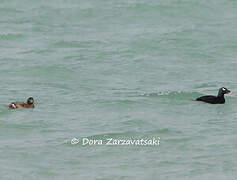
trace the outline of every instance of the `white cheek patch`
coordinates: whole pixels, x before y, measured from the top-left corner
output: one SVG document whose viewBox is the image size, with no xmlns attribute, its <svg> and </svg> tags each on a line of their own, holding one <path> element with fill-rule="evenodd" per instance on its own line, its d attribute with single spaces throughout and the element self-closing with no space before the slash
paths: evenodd
<svg viewBox="0 0 237 180">
<path fill-rule="evenodd" d="M 227 89 L 223 88 L 221 89 L 224 91 Z"/>
</svg>

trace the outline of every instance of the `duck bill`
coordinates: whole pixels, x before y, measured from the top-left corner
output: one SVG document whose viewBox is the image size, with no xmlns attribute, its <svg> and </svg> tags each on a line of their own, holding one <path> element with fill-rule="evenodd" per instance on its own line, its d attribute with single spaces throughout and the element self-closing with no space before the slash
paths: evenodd
<svg viewBox="0 0 237 180">
<path fill-rule="evenodd" d="M 227 93 L 230 95 L 233 93 L 231 91 Z"/>
</svg>

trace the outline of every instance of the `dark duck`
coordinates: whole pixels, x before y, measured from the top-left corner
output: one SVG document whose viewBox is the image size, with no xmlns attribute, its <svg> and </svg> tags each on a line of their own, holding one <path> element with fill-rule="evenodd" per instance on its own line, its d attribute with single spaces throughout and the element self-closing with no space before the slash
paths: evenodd
<svg viewBox="0 0 237 180">
<path fill-rule="evenodd" d="M 202 96 L 196 99 L 196 101 L 201 101 L 212 104 L 224 104 L 225 102 L 225 100 L 224 95 L 227 94 L 232 94 L 232 92 L 231 91 L 224 87 L 223 87 L 221 88 L 220 88 L 217 96 L 208 95 L 206 96 Z"/>
<path fill-rule="evenodd" d="M 12 103 L 8 105 L 9 109 L 25 108 L 34 108 L 34 100 L 31 96 L 30 98 L 28 98 L 26 103 L 24 102 L 12 102 Z"/>
</svg>

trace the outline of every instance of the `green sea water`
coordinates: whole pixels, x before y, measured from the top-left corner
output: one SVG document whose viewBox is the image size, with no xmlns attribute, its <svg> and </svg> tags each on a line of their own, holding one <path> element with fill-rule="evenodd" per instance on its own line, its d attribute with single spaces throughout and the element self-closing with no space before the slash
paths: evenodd
<svg viewBox="0 0 237 180">
<path fill-rule="evenodd" d="M 36 1 L 24 0 L 0 0 L 0 80 L 1 86 L 0 103 L 0 180 L 36 180 L 40 179 L 71 180 L 85 179 L 106 180 L 154 180 L 164 180 L 236 179 L 237 173 L 237 87 L 236 83 L 237 35 L 237 0 L 110 0 L 40 0 Z M 109 138 L 118 139 L 145 139 L 160 138 L 160 144 L 156 146 L 122 145 L 82 145 L 83 138 L 105 141 Z M 218 90 L 222 85 L 234 92 L 231 96 L 226 96 L 226 103 L 222 105 L 213 105 L 190 101 L 204 94 L 216 95 Z M 14 101 L 24 101 L 31 96 L 36 100 L 35 109 L 8 110 L 6 105 Z M 73 138 L 79 139 L 79 144 L 70 144 Z"/>
</svg>

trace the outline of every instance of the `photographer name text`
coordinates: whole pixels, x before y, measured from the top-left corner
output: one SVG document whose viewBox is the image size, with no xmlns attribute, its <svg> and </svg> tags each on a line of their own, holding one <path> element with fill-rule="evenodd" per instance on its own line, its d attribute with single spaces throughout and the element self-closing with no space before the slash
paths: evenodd
<svg viewBox="0 0 237 180">
<path fill-rule="evenodd" d="M 112 138 L 102 139 L 96 139 L 84 138 L 78 139 L 80 138 L 75 138 L 71 139 L 71 144 L 74 145 L 79 144 L 83 146 L 90 145 L 88 146 L 97 145 L 115 146 L 121 145 L 119 146 L 159 146 L 160 144 L 160 138 L 158 137 L 154 137 L 150 139 L 116 139 Z"/>
</svg>

